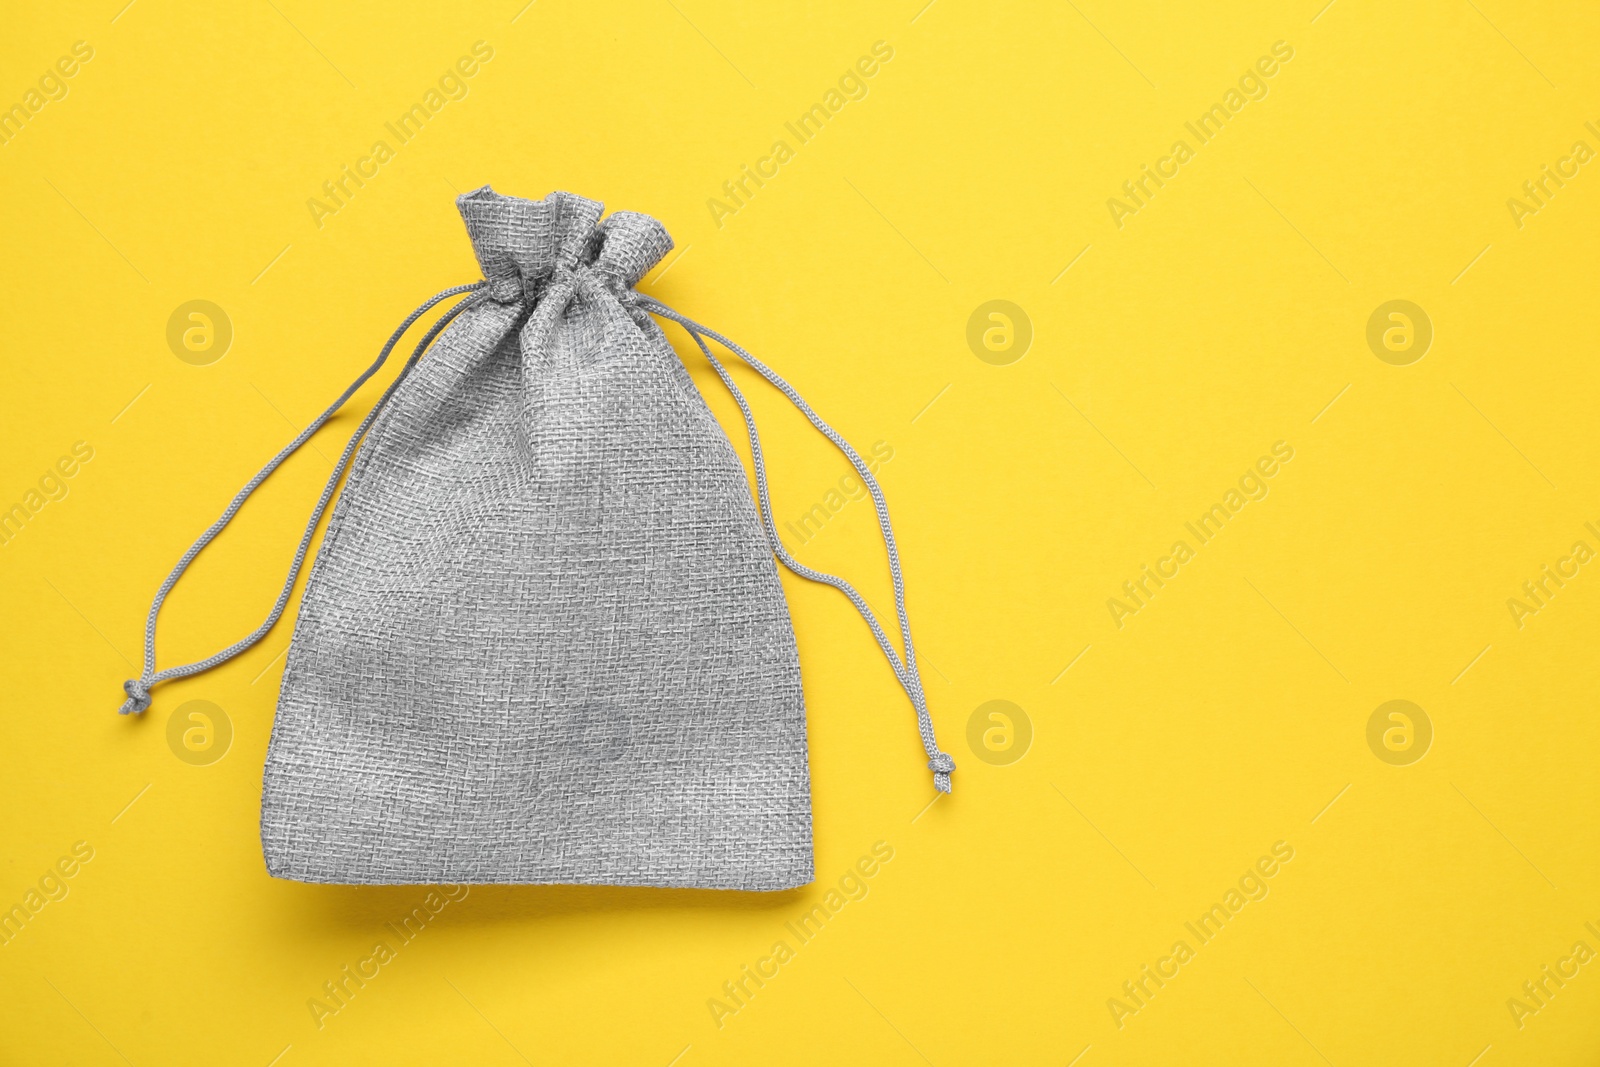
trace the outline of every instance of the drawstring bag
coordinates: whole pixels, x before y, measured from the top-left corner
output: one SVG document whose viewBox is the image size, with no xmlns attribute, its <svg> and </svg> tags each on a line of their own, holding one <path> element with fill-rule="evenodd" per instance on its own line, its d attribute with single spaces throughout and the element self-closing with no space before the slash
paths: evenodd
<svg viewBox="0 0 1600 1067">
<path fill-rule="evenodd" d="M 306 586 L 290 646 L 264 772 L 261 835 L 270 874 L 311 883 L 566 883 L 778 890 L 811 882 L 813 865 L 805 712 L 795 639 L 773 556 L 798 575 L 840 589 L 862 614 L 912 703 L 937 790 L 948 792 L 954 763 L 936 744 L 910 634 L 901 569 L 883 495 L 861 457 L 778 376 L 736 344 L 632 288 L 673 246 L 662 225 L 641 213 L 603 214 L 602 204 L 559 191 L 538 202 L 500 196 L 486 186 L 457 200 L 485 280 L 444 290 L 408 316 L 356 382 L 249 481 L 162 582 L 147 619 L 142 675 L 125 683 L 124 714 L 146 711 L 154 685 L 214 668 L 256 644 L 282 615 L 323 513 L 338 498 Z M 156 617 L 175 583 L 263 482 L 381 368 L 408 329 L 434 307 L 459 296 L 424 333 L 401 371 L 355 430 L 313 510 L 276 603 L 260 628 L 195 664 L 155 670 Z M 886 541 L 903 656 L 852 585 L 794 561 L 775 532 L 760 442 L 749 406 L 707 341 L 735 354 L 780 391 L 844 453 L 869 491 Z M 736 453 L 652 316 L 678 323 L 696 343 L 739 406 L 749 435 L 759 515 Z"/>
</svg>

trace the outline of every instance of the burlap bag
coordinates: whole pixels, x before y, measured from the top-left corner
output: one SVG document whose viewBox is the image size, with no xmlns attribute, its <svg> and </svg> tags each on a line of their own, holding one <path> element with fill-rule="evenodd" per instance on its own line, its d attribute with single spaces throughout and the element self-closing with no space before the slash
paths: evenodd
<svg viewBox="0 0 1600 1067">
<path fill-rule="evenodd" d="M 738 347 L 633 290 L 672 245 L 660 223 L 637 213 L 602 214 L 601 204 L 561 192 L 537 202 L 500 196 L 485 187 L 458 200 L 485 281 L 441 293 L 403 324 L 372 368 L 247 486 L 163 583 L 148 620 L 144 674 L 128 684 L 124 711 L 144 711 L 152 684 L 214 667 L 260 639 L 280 616 L 324 508 L 337 499 L 299 608 L 266 761 L 260 829 L 268 871 L 283 878 L 336 883 L 591 883 L 777 890 L 812 880 L 812 848 L 805 709 L 793 632 L 773 553 L 808 577 L 840 587 L 859 606 L 912 700 L 938 787 L 948 791 L 951 760 L 936 748 L 911 645 L 893 536 L 887 536 L 905 655 L 898 656 L 854 589 L 792 561 L 772 528 L 758 438 L 748 423 L 758 470 L 759 515 L 738 456 L 650 314 L 682 322 L 709 357 L 704 338 L 720 340 L 786 392 L 844 450 L 869 484 L 887 534 L 887 509 L 864 464 L 782 381 Z M 403 332 L 432 305 L 460 293 L 351 440 L 312 517 L 279 603 L 258 631 L 200 664 L 154 671 L 155 623 L 165 593 L 261 482 L 375 372 Z M 748 417 L 748 408 L 721 364 L 712 360 Z"/>
</svg>

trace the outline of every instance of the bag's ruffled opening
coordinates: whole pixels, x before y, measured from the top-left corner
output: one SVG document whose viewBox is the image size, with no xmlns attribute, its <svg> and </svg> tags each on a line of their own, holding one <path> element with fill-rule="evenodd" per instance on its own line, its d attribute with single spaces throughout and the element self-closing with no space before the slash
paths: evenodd
<svg viewBox="0 0 1600 1067">
<path fill-rule="evenodd" d="M 565 192 L 553 192 L 538 202 L 502 195 L 485 186 L 459 197 L 457 203 L 486 281 L 488 294 L 500 304 L 530 299 L 559 272 L 589 268 L 627 289 L 637 284 L 674 246 L 663 225 L 650 216 L 632 212 L 616 212 L 602 220 L 604 204 Z"/>
</svg>

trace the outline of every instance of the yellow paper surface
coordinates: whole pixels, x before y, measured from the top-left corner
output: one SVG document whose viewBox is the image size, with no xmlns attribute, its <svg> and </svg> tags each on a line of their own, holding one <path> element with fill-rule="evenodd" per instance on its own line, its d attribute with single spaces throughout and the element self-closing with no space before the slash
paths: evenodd
<svg viewBox="0 0 1600 1067">
<path fill-rule="evenodd" d="M 1593 260 L 1600 206 L 1600 20 L 1587 5 L 1458 2 L 1200 5 L 896 3 L 809 5 L 484 3 L 329 7 L 292 0 L 226 5 L 116 0 L 18 8 L 0 40 L 0 269 L 7 315 L 0 449 L 0 752 L 1 1062 L 22 1064 L 859 1063 L 1581 1065 L 1600 1046 L 1600 865 L 1595 850 L 1600 544 Z M 115 715 L 156 585 L 242 483 L 351 380 L 413 305 L 477 274 L 452 198 L 485 183 L 519 197 L 563 189 L 662 219 L 678 246 L 641 288 L 751 348 L 863 451 L 879 447 L 934 719 L 958 765 L 953 796 L 936 801 L 904 695 L 844 598 L 785 576 L 808 696 L 818 883 L 775 896 L 614 889 L 313 887 L 268 879 L 257 840 L 261 772 L 290 623 L 224 669 L 160 688 L 142 719 Z M 378 382 L 263 489 L 179 587 L 161 620 L 160 665 L 199 659 L 246 633 L 265 615 L 317 490 Z M 882 613 L 892 603 L 878 530 L 844 463 L 780 397 L 737 369 L 762 423 L 779 521 L 800 559 L 856 581 Z M 736 411 L 681 334 L 673 341 L 736 440 Z"/>
</svg>

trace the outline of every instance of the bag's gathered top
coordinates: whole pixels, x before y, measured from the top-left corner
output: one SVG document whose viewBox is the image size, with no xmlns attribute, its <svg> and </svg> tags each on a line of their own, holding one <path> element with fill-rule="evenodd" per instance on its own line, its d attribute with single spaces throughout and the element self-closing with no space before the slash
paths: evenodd
<svg viewBox="0 0 1600 1067">
<path fill-rule="evenodd" d="M 861 613 L 911 702 L 936 789 L 949 793 L 953 760 L 938 748 L 912 641 L 901 566 L 883 494 L 864 461 L 782 378 L 734 343 L 633 288 L 673 245 L 659 222 L 560 192 L 536 202 L 501 196 L 485 186 L 457 200 L 485 280 L 441 291 L 408 316 L 357 380 L 246 484 L 161 583 L 147 619 L 141 676 L 125 683 L 124 714 L 146 711 L 153 686 L 221 665 L 262 640 L 283 614 L 324 512 L 338 500 L 310 574 L 292 637 L 263 779 L 262 841 L 270 873 L 304 881 L 350 883 L 569 883 L 783 889 L 812 880 L 810 793 L 803 700 L 794 635 L 773 557 L 799 576 L 840 589 Z M 194 664 L 156 670 L 156 618 L 173 585 L 259 486 L 378 372 L 409 328 L 438 304 L 466 293 L 433 323 L 345 446 L 300 538 L 284 585 L 265 621 L 241 640 Z M 784 394 L 847 458 L 871 495 L 886 546 L 902 649 L 899 653 L 856 588 L 795 561 L 776 533 L 760 440 L 750 406 L 707 341 L 734 354 Z M 697 344 L 741 410 L 751 447 L 756 507 L 739 459 L 651 315 L 678 323 Z"/>
</svg>

